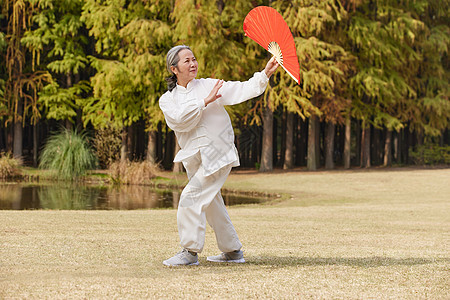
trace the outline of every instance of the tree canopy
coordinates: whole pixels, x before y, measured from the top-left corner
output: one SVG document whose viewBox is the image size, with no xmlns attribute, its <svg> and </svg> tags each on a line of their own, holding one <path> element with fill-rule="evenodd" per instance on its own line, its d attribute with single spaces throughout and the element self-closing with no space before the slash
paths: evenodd
<svg viewBox="0 0 450 300">
<path fill-rule="evenodd" d="M 199 62 L 199 76 L 221 78 L 228 80 L 246 80 L 253 72 L 261 70 L 269 57 L 265 51 L 244 35 L 242 23 L 247 13 L 257 5 L 270 5 L 280 12 L 289 26 L 295 39 L 300 66 L 301 82 L 297 84 L 280 68 L 273 77 L 266 96 L 228 109 L 234 122 L 260 125 L 264 101 L 270 101 L 272 107 L 292 112 L 305 121 L 313 115 L 328 123 L 343 124 L 348 117 L 362 122 L 362 126 L 397 131 L 407 128 L 429 137 L 438 136 L 448 129 L 450 117 L 448 51 L 450 40 L 450 30 L 448 22 L 449 2 L 436 0 L 397 1 L 392 0 L 250 1 L 161 0 L 156 1 L 92 0 L 5 0 L 1 2 L 0 29 L 0 116 L 3 126 L 17 122 L 35 124 L 41 117 L 96 128 L 112 127 L 122 129 L 143 120 L 146 130 L 153 131 L 165 121 L 158 105 L 158 99 L 166 90 L 165 54 L 176 44 L 190 44 Z"/>
</svg>

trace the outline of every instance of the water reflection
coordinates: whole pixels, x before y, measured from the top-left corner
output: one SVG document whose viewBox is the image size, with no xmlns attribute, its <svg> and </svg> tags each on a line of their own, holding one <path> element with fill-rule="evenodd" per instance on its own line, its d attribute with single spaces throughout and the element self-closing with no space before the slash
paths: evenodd
<svg viewBox="0 0 450 300">
<path fill-rule="evenodd" d="M 126 210 L 143 209 L 166 208 L 177 208 L 180 195 L 180 190 L 168 190 L 156 189 L 146 186 L 135 186 L 105 187 L 81 185 L 64 185 L 58 184 L 46 185 L 9 183 L 0 183 L 0 210 L 19 210 L 42 209 L 69 210 L 83 210 L 87 209 L 98 210 Z M 228 195 L 224 194 L 224 200 L 226 205 L 258 203 L 268 200 L 266 199 Z"/>
</svg>

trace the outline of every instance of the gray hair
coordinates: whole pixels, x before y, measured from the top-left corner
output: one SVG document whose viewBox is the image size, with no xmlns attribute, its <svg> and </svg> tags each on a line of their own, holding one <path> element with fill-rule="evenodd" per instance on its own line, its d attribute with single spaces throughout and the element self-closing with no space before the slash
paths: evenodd
<svg viewBox="0 0 450 300">
<path fill-rule="evenodd" d="M 180 59 L 178 53 L 179 55 L 179 52 L 185 49 L 192 51 L 190 47 L 185 45 L 179 45 L 174 47 L 169 50 L 166 56 L 166 67 L 168 71 L 168 72 L 172 75 L 165 79 L 168 85 L 168 90 L 171 91 L 176 87 L 177 82 L 177 78 L 176 76 L 171 69 L 172 66 L 175 67 L 178 65 Z"/>
</svg>

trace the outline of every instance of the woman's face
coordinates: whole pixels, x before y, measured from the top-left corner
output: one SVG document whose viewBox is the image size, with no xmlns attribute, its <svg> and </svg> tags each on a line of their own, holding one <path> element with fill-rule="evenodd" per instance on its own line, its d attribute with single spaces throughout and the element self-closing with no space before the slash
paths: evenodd
<svg viewBox="0 0 450 300">
<path fill-rule="evenodd" d="M 193 53 L 188 49 L 182 49 L 178 54 L 180 59 L 178 63 L 177 67 L 171 67 L 173 72 L 177 77 L 178 84 L 186 87 L 188 83 L 196 77 L 198 72 L 198 63 Z"/>
</svg>

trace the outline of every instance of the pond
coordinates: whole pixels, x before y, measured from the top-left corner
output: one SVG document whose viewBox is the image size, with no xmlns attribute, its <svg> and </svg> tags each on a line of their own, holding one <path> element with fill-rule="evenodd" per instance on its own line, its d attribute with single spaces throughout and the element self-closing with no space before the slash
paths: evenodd
<svg viewBox="0 0 450 300">
<path fill-rule="evenodd" d="M 179 190 L 158 189 L 147 186 L 132 185 L 116 186 L 95 186 L 75 184 L 70 185 L 56 184 L 36 184 L 10 183 L 0 182 L 0 210 L 31 210 L 38 209 L 61 210 L 127 210 L 144 209 L 167 208 L 177 208 L 181 191 Z M 259 203 L 268 201 L 268 198 L 260 198 L 223 193 L 224 202 L 228 206 L 233 205 Z"/>
</svg>

